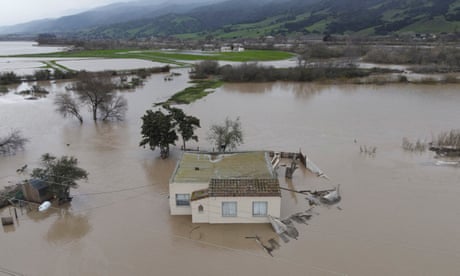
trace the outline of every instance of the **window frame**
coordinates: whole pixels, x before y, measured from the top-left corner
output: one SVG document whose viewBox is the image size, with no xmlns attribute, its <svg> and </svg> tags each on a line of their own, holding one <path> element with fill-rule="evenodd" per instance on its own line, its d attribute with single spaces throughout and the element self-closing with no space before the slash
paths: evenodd
<svg viewBox="0 0 460 276">
<path fill-rule="evenodd" d="M 255 217 L 267 217 L 268 215 L 268 201 L 253 201 L 252 204 L 252 216 Z M 255 208 L 256 204 L 264 204 L 265 206 L 265 214 L 261 214 L 254 212 L 256 211 Z"/>
<path fill-rule="evenodd" d="M 238 212 L 237 201 L 222 201 L 221 205 L 222 217 L 236 217 L 238 216 Z M 224 205 L 228 205 L 229 204 L 234 204 L 234 214 L 226 214 L 228 213 L 224 211 Z"/>
<path fill-rule="evenodd" d="M 175 194 L 175 202 L 177 207 L 190 207 L 190 194 L 186 193 L 184 194 Z M 187 199 L 178 199 L 179 196 L 183 196 Z"/>
</svg>

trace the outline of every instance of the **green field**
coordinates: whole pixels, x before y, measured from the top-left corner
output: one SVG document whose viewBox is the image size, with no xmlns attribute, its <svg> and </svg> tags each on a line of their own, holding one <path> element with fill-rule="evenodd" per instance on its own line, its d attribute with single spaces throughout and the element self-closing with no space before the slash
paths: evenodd
<svg viewBox="0 0 460 276">
<path fill-rule="evenodd" d="M 178 51 L 154 51 L 144 50 L 136 51 L 124 49 L 120 49 L 116 50 L 93 50 L 73 52 L 61 52 L 41 54 L 25 55 L 21 55 L 16 57 L 39 57 L 62 58 L 115 58 L 130 58 L 147 60 L 180 65 L 184 65 L 183 61 L 209 60 L 228 61 L 246 62 L 255 61 L 267 61 L 280 60 L 292 58 L 294 54 L 282 51 L 266 50 L 248 50 L 241 52 L 211 52 L 205 55 L 186 53 Z"/>
<path fill-rule="evenodd" d="M 212 88 L 213 89 L 220 87 L 224 83 L 217 80 L 198 80 L 190 82 L 195 84 L 190 87 L 188 87 L 181 91 L 175 94 L 165 102 L 155 104 L 157 105 L 170 104 L 188 104 L 204 97 L 213 92 Z"/>
</svg>

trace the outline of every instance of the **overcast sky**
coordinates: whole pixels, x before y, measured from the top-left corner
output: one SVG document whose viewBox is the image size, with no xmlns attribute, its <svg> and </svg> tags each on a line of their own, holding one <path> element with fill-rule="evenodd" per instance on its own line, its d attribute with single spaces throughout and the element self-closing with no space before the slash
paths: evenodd
<svg viewBox="0 0 460 276">
<path fill-rule="evenodd" d="M 135 0 L 2 0 L 0 10 L 0 26 L 11 25 L 27 22 L 38 19 L 51 18 L 55 18 L 80 12 L 93 8 L 117 2 L 131 2 Z M 153 0 L 150 2 L 165 2 L 165 0 Z"/>
</svg>

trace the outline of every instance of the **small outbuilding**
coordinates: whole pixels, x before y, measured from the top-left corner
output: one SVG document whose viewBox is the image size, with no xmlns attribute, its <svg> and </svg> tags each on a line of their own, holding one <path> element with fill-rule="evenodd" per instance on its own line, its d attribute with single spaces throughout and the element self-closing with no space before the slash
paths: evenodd
<svg viewBox="0 0 460 276">
<path fill-rule="evenodd" d="M 267 152 L 210 153 L 199 153 L 185 152 L 178 163 L 169 184 L 170 193 L 170 210 L 172 215 L 191 215 L 193 223 L 269 223 L 268 215 L 280 217 L 281 195 L 278 178 Z"/>
<path fill-rule="evenodd" d="M 26 180 L 22 185 L 22 190 L 25 200 L 33 202 L 41 203 L 42 202 L 48 200 L 52 198 L 52 193 L 50 192 L 49 185 L 45 182 L 43 180 L 37 179 L 29 179 L 31 180 Z"/>
</svg>

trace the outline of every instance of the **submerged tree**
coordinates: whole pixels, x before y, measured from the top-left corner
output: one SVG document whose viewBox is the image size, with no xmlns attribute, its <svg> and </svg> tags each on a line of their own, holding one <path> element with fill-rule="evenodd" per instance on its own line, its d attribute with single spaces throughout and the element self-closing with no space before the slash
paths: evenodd
<svg viewBox="0 0 460 276">
<path fill-rule="evenodd" d="M 49 185 L 51 192 L 61 201 L 71 201 L 70 192 L 70 188 L 76 188 L 77 186 L 76 180 L 87 179 L 88 173 L 83 169 L 77 166 L 79 161 L 74 157 L 63 156 L 58 158 L 48 153 L 42 155 L 41 160 L 42 168 L 35 168 L 32 172 L 31 177 L 43 180 L 45 182 Z"/>
<path fill-rule="evenodd" d="M 99 119 L 104 121 L 112 119 L 117 120 L 123 120 L 127 109 L 127 102 L 124 97 L 113 92 L 116 88 L 116 84 L 112 80 L 112 74 L 108 72 L 88 73 L 90 72 L 80 72 L 77 76 L 77 82 L 70 88 L 78 94 L 78 100 L 74 99 L 70 96 L 58 96 L 55 101 L 57 107 L 56 110 L 63 115 L 73 115 L 82 122 L 83 121 L 79 110 L 80 106 L 85 105 L 89 107 L 94 121 Z"/>
<path fill-rule="evenodd" d="M 83 119 L 80 113 L 80 104 L 77 100 L 73 98 L 68 94 L 58 94 L 55 99 L 54 103 L 56 106 L 56 111 L 65 117 L 70 116 L 68 115 L 73 116 L 78 119 L 81 123 L 83 123 Z"/>
<path fill-rule="evenodd" d="M 111 92 L 115 89 L 115 85 L 112 81 L 111 76 L 108 72 L 99 73 L 95 73 L 81 72 L 77 77 L 77 82 L 74 89 L 79 93 L 81 102 L 89 106 L 89 107 L 92 112 L 94 122 L 97 120 L 97 112 L 101 105 L 112 100 L 112 94 Z"/>
<path fill-rule="evenodd" d="M 193 140 L 198 141 L 198 136 L 194 134 L 195 129 L 200 127 L 200 120 L 193 116 L 187 115 L 180 109 L 171 107 L 168 105 L 163 105 L 163 108 L 169 112 L 163 113 L 160 109 L 155 112 L 151 110 L 147 110 L 145 115 L 142 118 L 143 122 L 141 131 L 142 137 L 142 141 L 140 142 L 140 146 L 144 146 L 148 144 L 153 151 L 156 147 L 160 147 L 161 157 L 166 159 L 169 155 L 169 145 L 175 145 L 175 143 L 178 138 L 178 133 L 182 138 L 184 151 L 186 148 L 186 141 Z"/>
<path fill-rule="evenodd" d="M 120 121 L 124 119 L 126 111 L 127 111 L 127 101 L 123 96 L 119 95 L 113 97 L 108 101 L 102 103 L 99 107 L 99 112 L 102 120 L 104 121 L 110 119 L 118 120 Z"/>
<path fill-rule="evenodd" d="M 113 92 L 116 88 L 115 84 L 112 80 L 112 74 L 109 72 L 100 72 L 96 73 L 80 72 L 77 77 L 77 83 L 71 88 L 79 94 L 79 99 L 81 103 L 88 106 L 92 113 L 92 117 L 95 122 L 98 118 L 98 112 L 102 120 L 113 119 L 122 120 L 127 108 L 127 101 L 122 97 Z"/>
<path fill-rule="evenodd" d="M 227 148 L 234 149 L 243 142 L 243 134 L 241 124 L 239 117 L 235 120 L 232 120 L 227 117 L 223 125 L 215 124 L 211 126 L 210 131 L 208 135 L 208 140 L 214 143 L 219 151 L 225 152 Z"/>
<path fill-rule="evenodd" d="M 10 154 L 14 154 L 17 150 L 23 149 L 25 144 L 29 141 L 27 138 L 24 138 L 19 130 L 13 130 L 11 133 L 3 137 L 0 137 L 0 155 Z"/>
<path fill-rule="evenodd" d="M 145 115 L 141 118 L 143 122 L 141 130 L 142 139 L 139 145 L 144 147 L 149 144 L 150 149 L 155 150 L 158 146 L 160 149 L 160 154 L 163 159 L 167 158 L 169 155 L 169 145 L 175 145 L 175 142 L 178 138 L 175 128 L 176 125 L 174 120 L 172 114 L 165 114 L 159 110 L 154 112 L 151 110 L 147 110 Z"/>
<path fill-rule="evenodd" d="M 181 135 L 183 142 L 183 149 L 186 150 L 186 141 L 189 141 L 191 139 L 198 141 L 198 136 L 194 134 L 195 129 L 200 127 L 200 120 L 196 117 L 184 114 L 183 110 L 178 108 L 174 108 L 167 105 L 162 106 L 169 111 L 172 115 L 173 120 L 177 127 L 177 132 Z"/>
</svg>

